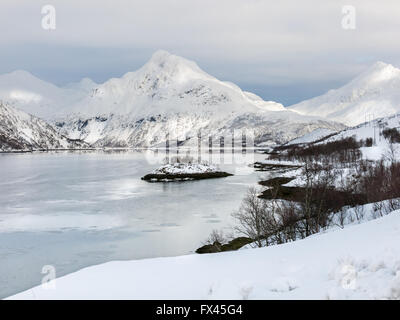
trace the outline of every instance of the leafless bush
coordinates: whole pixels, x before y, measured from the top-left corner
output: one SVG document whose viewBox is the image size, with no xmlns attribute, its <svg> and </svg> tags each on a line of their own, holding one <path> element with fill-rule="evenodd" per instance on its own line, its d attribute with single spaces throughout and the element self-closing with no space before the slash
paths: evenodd
<svg viewBox="0 0 400 320">
<path fill-rule="evenodd" d="M 393 199 L 388 199 L 388 200 L 384 202 L 384 206 L 383 210 L 385 214 L 388 214 L 396 210 L 399 210 L 400 208 L 400 199 L 398 198 L 391 198 Z"/>
<path fill-rule="evenodd" d="M 323 229 L 330 225 L 330 207 L 326 205 L 328 197 L 334 196 L 331 191 L 333 190 L 332 184 L 333 185 L 335 178 L 335 172 L 332 166 L 326 161 L 322 162 L 322 164 L 309 161 L 306 161 L 303 170 L 302 174 L 304 178 L 304 183 L 303 187 L 304 193 L 304 199 L 300 202 L 301 210 L 301 215 L 304 219 L 302 221 L 303 230 L 300 232 L 306 236 L 306 237 Z"/>
<path fill-rule="evenodd" d="M 385 139 L 389 140 L 390 143 L 400 143 L 400 132 L 395 128 L 387 128 L 382 131 L 382 133 L 385 138 Z"/>
<path fill-rule="evenodd" d="M 354 211 L 356 220 L 360 222 L 361 221 L 364 219 L 365 213 L 365 207 L 360 205 L 358 205 L 354 207 Z"/>
<path fill-rule="evenodd" d="M 302 171 L 303 183 L 298 187 L 295 200 L 288 198 L 279 201 L 279 187 L 271 188 L 271 195 L 268 200 L 259 198 L 258 192 L 254 187 L 249 190 L 239 210 L 232 215 L 239 222 L 235 230 L 254 240 L 257 246 L 261 246 L 284 243 L 307 237 L 329 227 L 334 224 L 343 227 L 347 223 L 355 221 L 362 221 L 365 217 L 365 203 L 373 203 L 373 217 L 382 216 L 400 208 L 400 163 L 394 158 L 389 165 L 384 160 L 376 162 L 360 161 L 352 163 L 352 172 L 355 172 L 350 176 L 338 176 L 342 171 L 327 159 L 316 161 L 305 159 Z M 341 191 L 335 190 L 334 186 L 336 181 L 340 181 Z M 353 213 L 349 214 L 348 209 L 353 206 Z"/>
<path fill-rule="evenodd" d="M 318 144 L 314 143 L 305 147 L 297 145 L 287 146 L 279 156 L 286 160 L 297 160 L 302 162 L 307 161 L 319 162 L 323 161 L 327 161 L 333 164 L 340 165 L 355 162 L 361 158 L 361 153 L 359 149 L 364 143 L 356 141 L 354 137 L 342 138 L 344 139 Z"/>
<path fill-rule="evenodd" d="M 225 236 L 222 230 L 220 230 L 214 229 L 209 236 L 210 237 L 206 240 L 206 244 L 212 244 L 216 243 L 223 244 L 226 240 Z"/>
<path fill-rule="evenodd" d="M 205 242 L 203 242 L 203 245 L 206 246 L 211 247 L 207 249 L 210 250 L 206 253 L 215 252 L 221 252 L 222 250 L 222 246 L 226 241 L 227 240 L 222 230 L 220 230 L 214 229 L 209 236 Z M 202 252 L 200 253 L 204 253 L 206 252 Z"/>
<path fill-rule="evenodd" d="M 258 192 L 256 188 L 250 188 L 246 196 L 243 201 L 241 206 L 238 211 L 233 213 L 232 216 L 240 223 L 235 229 L 239 232 L 254 240 L 258 247 L 263 247 L 263 240 L 265 237 L 265 231 L 270 228 L 269 224 L 273 221 L 272 213 L 269 211 L 270 207 L 267 201 L 258 197 Z"/>
<path fill-rule="evenodd" d="M 348 213 L 347 208 L 341 208 L 341 209 L 336 215 L 338 219 L 338 223 L 341 228 L 343 228 L 345 224 L 346 220 L 348 216 Z"/>
</svg>

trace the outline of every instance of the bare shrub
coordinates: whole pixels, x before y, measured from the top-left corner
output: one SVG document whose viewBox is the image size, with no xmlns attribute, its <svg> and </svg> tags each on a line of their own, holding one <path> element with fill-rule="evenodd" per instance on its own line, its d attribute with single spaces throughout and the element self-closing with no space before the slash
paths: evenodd
<svg viewBox="0 0 400 320">
<path fill-rule="evenodd" d="M 214 229 L 209 236 L 210 237 L 206 240 L 206 244 L 213 244 L 217 242 L 217 243 L 222 244 L 227 241 L 222 230 L 220 230 Z"/>
<path fill-rule="evenodd" d="M 373 143 L 373 139 L 371 138 L 366 138 L 365 142 L 365 146 L 368 147 L 372 147 Z"/>
<path fill-rule="evenodd" d="M 258 193 L 256 188 L 250 188 L 248 191 L 246 196 L 242 202 L 241 206 L 238 211 L 233 213 L 232 216 L 240 223 L 235 229 L 239 232 L 254 240 L 258 247 L 262 247 L 265 233 L 265 229 L 268 229 L 265 225 L 270 218 L 270 214 L 268 211 L 267 201 L 258 197 Z"/>
<path fill-rule="evenodd" d="M 376 219 L 377 217 L 381 217 L 383 216 L 383 212 L 384 206 L 382 202 L 377 202 L 373 204 L 373 218 Z"/>
<path fill-rule="evenodd" d="M 354 162 L 361 158 L 361 153 L 359 149 L 363 143 L 356 141 L 354 137 L 350 137 L 321 144 L 314 143 L 304 147 L 296 145 L 287 146 L 284 150 L 286 152 L 281 154 L 278 156 L 291 161 L 296 160 L 304 162 L 305 161 L 314 161 L 312 162 L 328 161 L 333 164 L 342 164 Z"/>
<path fill-rule="evenodd" d="M 392 142 L 390 142 L 388 148 L 385 153 L 383 158 L 391 164 L 395 164 L 397 162 L 398 156 L 398 147 Z"/>
<path fill-rule="evenodd" d="M 395 128 L 387 128 L 382 131 L 382 133 L 385 138 L 386 139 L 390 141 L 388 142 L 395 143 L 400 143 L 400 132 Z"/>
<path fill-rule="evenodd" d="M 338 223 L 341 228 L 345 228 L 344 227 L 348 214 L 347 208 L 343 207 L 336 215 L 336 216 L 338 219 Z"/>
<path fill-rule="evenodd" d="M 359 222 L 363 220 L 365 215 L 365 207 L 361 205 L 358 205 L 354 207 L 354 211 L 356 220 Z"/>
<path fill-rule="evenodd" d="M 298 236 L 298 221 L 302 219 L 299 216 L 299 206 L 292 202 L 287 201 L 269 200 L 259 199 L 256 188 L 250 188 L 239 210 L 231 215 L 237 220 L 239 225 L 235 228 L 238 232 L 254 240 L 255 244 L 259 247 L 284 243 L 296 240 Z"/>
<path fill-rule="evenodd" d="M 352 140 L 342 142 L 343 149 L 341 153 L 335 154 L 333 158 L 312 154 L 312 158 L 304 156 L 302 174 L 303 180 L 302 184 L 295 188 L 277 186 L 270 189 L 271 194 L 267 200 L 259 198 L 258 191 L 254 188 L 250 188 L 239 210 L 231 215 L 239 222 L 235 230 L 254 240 L 258 247 L 283 243 L 307 237 L 328 228 L 334 224 L 343 228 L 346 223 L 365 220 L 365 203 L 373 203 L 373 219 L 382 216 L 400 208 L 400 164 L 395 157 L 391 157 L 389 164 L 384 160 L 374 162 L 361 160 L 355 161 L 357 144 Z M 351 169 L 352 175 L 343 174 L 343 169 L 336 167 L 332 160 L 344 156 L 340 161 L 352 160 L 351 166 L 343 167 L 347 170 Z M 339 181 L 341 190 L 336 190 L 335 185 Z M 352 214 L 347 210 L 353 206 Z M 276 200 L 280 197 L 286 200 Z"/>
</svg>

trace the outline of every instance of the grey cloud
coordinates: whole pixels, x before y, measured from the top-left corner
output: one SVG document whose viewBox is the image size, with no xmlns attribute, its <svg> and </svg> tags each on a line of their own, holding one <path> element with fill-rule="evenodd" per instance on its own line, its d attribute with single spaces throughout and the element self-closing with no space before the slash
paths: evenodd
<svg viewBox="0 0 400 320">
<path fill-rule="evenodd" d="M 265 98 L 290 103 L 300 100 L 309 94 L 319 94 L 328 90 L 330 85 L 341 85 L 378 59 L 400 66 L 399 52 L 400 44 L 397 40 L 400 23 L 400 7 L 397 0 L 376 1 L 372 0 L 351 0 L 357 11 L 357 30 L 343 30 L 341 26 L 342 13 L 341 9 L 348 1 L 328 1 L 314 0 L 294 1 L 220 0 L 216 1 L 160 0 L 139 1 L 117 0 L 111 1 L 43 0 L 1 0 L 0 25 L 2 32 L 0 47 L 0 73 L 17 69 L 26 69 L 48 80 L 61 84 L 87 76 L 101 82 L 112 76 L 119 76 L 140 66 L 148 59 L 154 50 L 163 49 L 196 61 L 205 70 L 216 77 L 234 82 L 248 90 L 252 89 Z M 57 30 L 45 32 L 41 27 L 41 6 L 50 3 L 57 9 Z"/>
</svg>

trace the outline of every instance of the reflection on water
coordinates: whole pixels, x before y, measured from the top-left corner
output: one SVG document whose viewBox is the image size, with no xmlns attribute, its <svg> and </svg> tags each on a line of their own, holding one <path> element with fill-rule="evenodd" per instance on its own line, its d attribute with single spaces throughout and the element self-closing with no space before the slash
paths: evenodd
<svg viewBox="0 0 400 320">
<path fill-rule="evenodd" d="M 108 261 L 188 254 L 195 250 L 213 229 L 227 228 L 232 225 L 231 212 L 237 209 L 248 187 L 258 182 L 257 173 L 248 165 L 262 156 L 250 152 L 242 153 L 241 148 L 232 150 L 224 140 L 224 148 L 174 148 L 142 151 L 69 152 L 22 154 L 0 154 L 0 278 L 0 298 L 40 284 L 42 265 L 55 265 L 58 276 L 75 271 L 83 267 Z M 148 183 L 139 179 L 166 161 L 176 161 L 177 156 L 180 161 L 206 161 L 236 175 L 227 178 L 171 183 Z"/>
<path fill-rule="evenodd" d="M 249 150 L 246 148 L 226 148 L 222 142 L 220 147 L 216 148 L 209 148 L 202 152 L 202 148 L 200 147 L 196 149 L 190 148 L 170 148 L 149 150 L 146 154 L 146 158 L 150 164 L 159 164 L 159 165 L 177 162 L 184 163 L 206 163 L 211 165 L 222 166 L 226 164 L 233 166 L 233 170 L 237 166 L 247 165 L 255 162 L 255 156 L 254 149 Z"/>
</svg>

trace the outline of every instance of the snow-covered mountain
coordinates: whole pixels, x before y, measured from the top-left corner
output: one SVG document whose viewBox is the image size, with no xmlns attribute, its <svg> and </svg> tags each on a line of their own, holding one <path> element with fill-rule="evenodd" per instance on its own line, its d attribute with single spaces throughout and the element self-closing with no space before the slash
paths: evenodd
<svg viewBox="0 0 400 320">
<path fill-rule="evenodd" d="M 328 128 L 332 130 L 343 129 L 342 125 L 314 117 L 300 115 L 275 102 L 265 101 L 252 93 L 244 92 L 233 83 L 221 81 L 201 70 L 196 63 L 163 51 L 157 51 L 143 67 L 134 72 L 130 72 L 119 78 L 114 78 L 96 87 L 91 93 L 70 108 L 71 114 L 66 114 L 57 121 L 57 125 L 63 134 L 75 139 L 82 139 L 97 146 L 126 147 L 155 146 L 165 141 L 167 134 L 171 140 L 178 140 L 187 145 L 194 144 L 200 131 L 205 141 L 211 136 L 216 139 L 231 134 L 232 130 L 253 129 L 257 143 L 282 143 L 318 128 Z"/>
<path fill-rule="evenodd" d="M 80 92 L 85 95 L 86 95 L 92 92 L 93 89 L 99 85 L 92 80 L 93 79 L 88 78 L 84 78 L 79 81 L 80 82 L 75 82 L 69 83 L 63 87 L 61 88 L 66 89 L 74 90 Z M 77 96 L 79 95 L 77 94 L 76 94 Z"/>
<path fill-rule="evenodd" d="M 92 116 L 111 113 L 122 115 L 130 114 L 139 117 L 143 117 L 155 115 L 159 113 L 169 114 L 199 111 L 205 112 L 210 111 L 223 114 L 242 110 L 244 103 L 249 111 L 267 110 L 272 111 L 286 110 L 281 104 L 273 102 L 266 102 L 256 95 L 249 93 L 245 93 L 233 83 L 220 81 L 201 70 L 196 63 L 171 54 L 165 51 L 157 51 L 145 65 L 135 72 L 128 72 L 121 78 L 114 78 L 97 87 L 91 95 L 81 101 L 71 109 L 85 115 Z"/>
<path fill-rule="evenodd" d="M 8 105 L 6 105 L 0 102 L 0 151 L 23 150 L 71 149 L 78 148 L 87 147 L 87 144 L 80 141 L 73 141 L 59 134 L 53 127 L 42 120 Z"/>
<path fill-rule="evenodd" d="M 360 124 L 356 126 L 350 127 L 338 132 L 334 132 L 324 129 L 317 129 L 310 133 L 295 139 L 285 144 L 286 146 L 293 145 L 301 145 L 306 146 L 309 144 L 322 144 L 341 140 L 352 137 L 358 142 L 362 141 L 364 142 L 368 139 L 372 141 L 372 145 L 368 146 L 364 146 L 360 148 L 365 159 L 374 160 L 379 160 L 388 156 L 388 155 L 394 148 L 396 157 L 400 157 L 400 151 L 398 142 L 391 141 L 389 137 L 384 135 L 386 130 L 395 130 L 400 132 L 400 113 L 398 113 L 393 115 L 376 119 Z"/>
<path fill-rule="evenodd" d="M 316 115 L 344 123 L 347 125 L 356 125 L 374 119 L 381 117 L 389 116 L 400 111 L 400 69 L 396 68 L 392 65 L 381 62 L 377 62 L 360 75 L 344 86 L 338 89 L 329 91 L 325 94 L 299 103 L 289 107 L 290 110 L 293 110 L 305 115 Z"/>
<path fill-rule="evenodd" d="M 390 139 L 384 137 L 384 131 L 388 129 L 394 129 L 400 132 L 400 112 L 391 116 L 381 118 L 366 122 L 362 124 L 349 128 L 330 136 L 322 141 L 321 143 L 323 143 L 335 141 L 350 137 L 354 137 L 357 141 L 369 139 L 372 139 L 373 143 L 372 147 L 365 147 L 361 148 L 364 158 L 371 160 L 379 160 L 383 157 L 385 157 L 391 152 Z M 398 159 L 400 155 L 400 151 L 398 143 L 394 143 L 395 155 Z"/>
<path fill-rule="evenodd" d="M 47 120 L 52 119 L 56 113 L 68 112 L 65 109 L 83 98 L 92 91 L 96 84 L 91 80 L 86 78 L 77 83 L 72 83 L 64 87 L 59 87 L 38 78 L 26 71 L 19 70 L 6 74 L 0 75 L 0 100 L 1 100 L 24 111 Z"/>
</svg>

